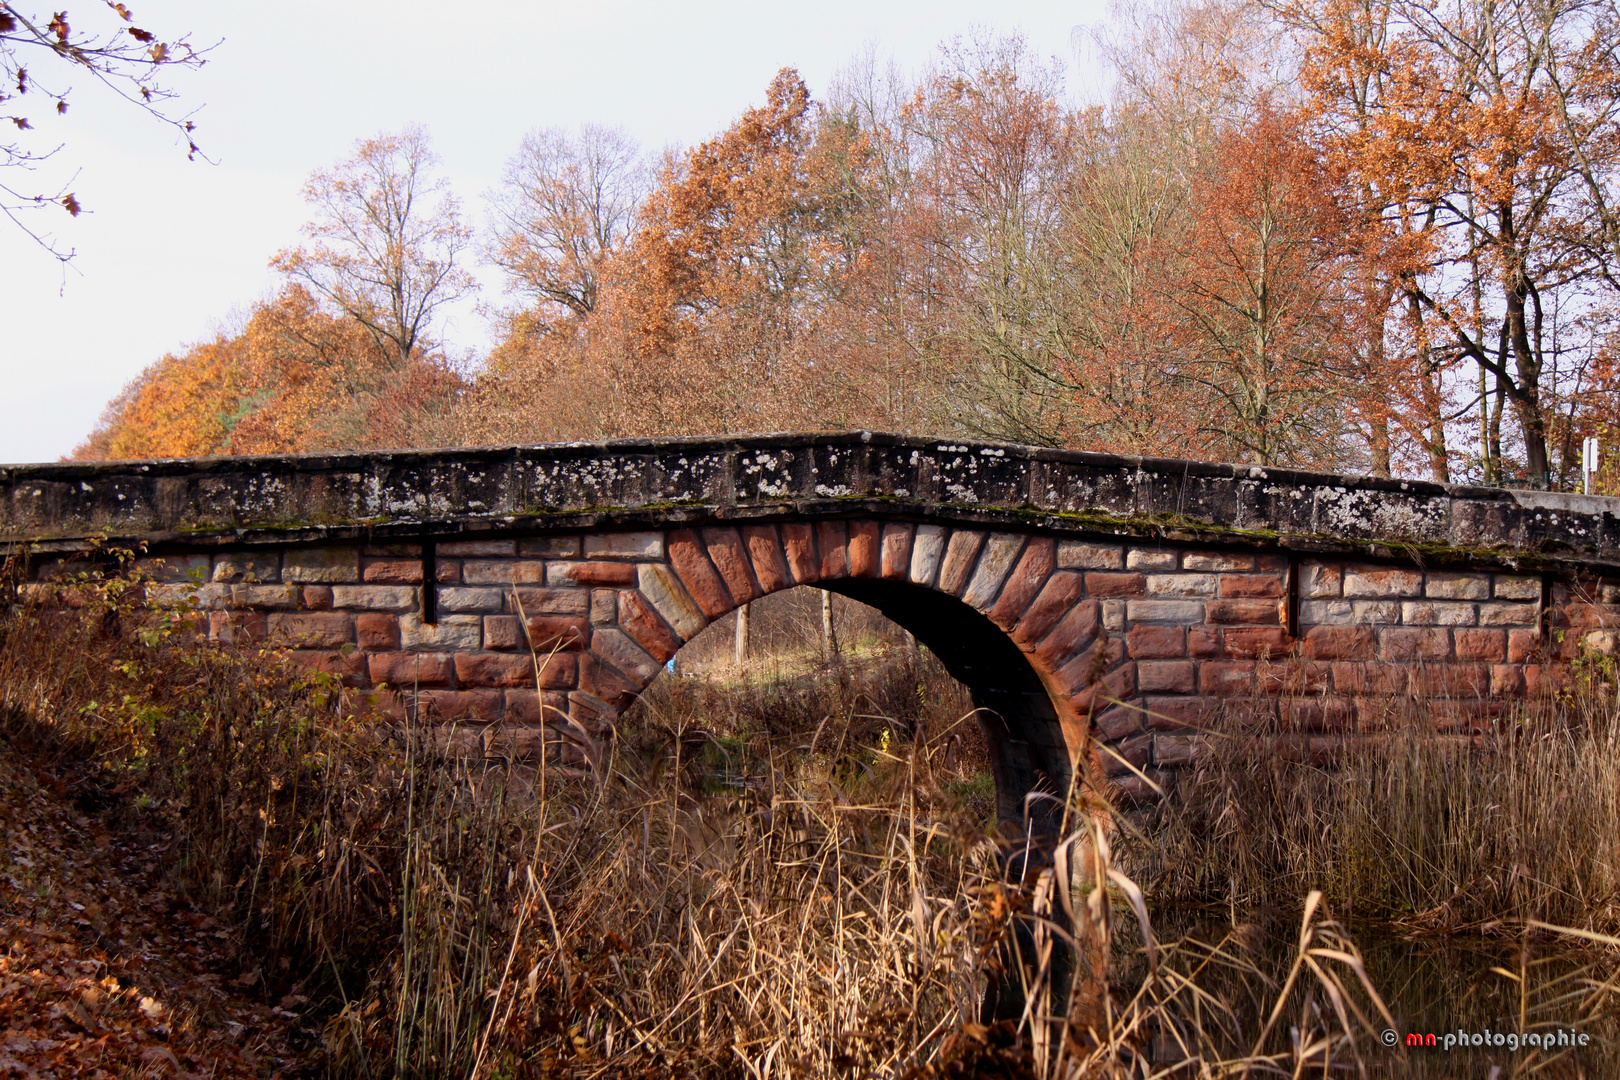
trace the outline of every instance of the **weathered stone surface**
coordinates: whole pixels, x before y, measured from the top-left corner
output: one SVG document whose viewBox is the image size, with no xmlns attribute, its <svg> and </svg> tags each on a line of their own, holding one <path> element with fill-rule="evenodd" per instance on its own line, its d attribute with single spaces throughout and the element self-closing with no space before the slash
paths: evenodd
<svg viewBox="0 0 1620 1080">
<path fill-rule="evenodd" d="M 963 602 L 981 611 L 990 607 L 999 594 L 1016 558 L 1022 550 L 1027 538 L 1023 534 L 995 533 L 985 543 L 977 564 L 962 595 Z"/>
<path fill-rule="evenodd" d="M 212 580 L 218 582 L 245 582 L 252 583 L 275 582 L 280 580 L 281 552 L 260 553 L 248 552 L 246 553 L 221 555 L 213 557 L 211 573 Z M 197 558 L 207 559 L 206 555 Z"/>
<path fill-rule="evenodd" d="M 909 577 L 914 584 L 930 586 L 936 583 L 940 565 L 944 556 L 948 533 L 944 527 L 936 525 L 923 525 L 918 527 L 913 543 Z"/>
<path fill-rule="evenodd" d="M 439 610 L 446 613 L 496 613 L 504 610 L 506 595 L 500 588 L 487 588 L 445 587 L 438 590 L 437 601 Z"/>
<path fill-rule="evenodd" d="M 436 624 L 424 624 L 418 613 L 407 613 L 399 616 L 401 643 L 404 649 L 465 650 L 475 650 L 481 647 L 482 618 L 478 615 L 466 614 L 442 616 Z"/>
<path fill-rule="evenodd" d="M 1137 548 L 1132 548 L 1126 554 L 1126 568 L 1131 570 L 1148 571 L 1170 571 L 1177 568 L 1180 560 L 1179 553 L 1171 551 Z"/>
<path fill-rule="evenodd" d="M 545 563 L 545 584 L 557 586 L 628 586 L 634 584 L 637 578 L 637 568 L 635 564 L 612 561 L 586 561 L 580 562 L 559 560 Z"/>
<path fill-rule="evenodd" d="M 754 580 L 748 553 L 737 530 L 728 528 L 704 529 L 701 534 L 710 560 L 718 572 L 734 602 L 740 605 L 758 597 L 761 593 Z"/>
<path fill-rule="evenodd" d="M 359 550 L 353 547 L 301 547 L 288 550 L 283 557 L 282 580 L 289 582 L 334 583 L 359 582 Z"/>
<path fill-rule="evenodd" d="M 461 580 L 469 585 L 547 584 L 547 563 L 541 560 L 482 559 L 469 559 L 462 563 Z"/>
<path fill-rule="evenodd" d="M 942 562 L 938 580 L 939 590 L 959 597 L 966 585 L 986 536 L 984 532 L 977 530 L 957 530 L 952 533 L 948 541 L 945 556 Z"/>
<path fill-rule="evenodd" d="M 1423 595 L 1423 574 L 1419 571 L 1389 567 L 1352 565 L 1346 567 L 1343 583 L 1343 596 L 1350 597 L 1382 598 L 1389 597 L 1418 597 Z"/>
<path fill-rule="evenodd" d="M 751 526 L 743 529 L 744 542 L 751 560 L 755 577 L 763 591 L 768 594 L 794 585 L 795 581 L 785 561 L 783 548 L 775 526 Z"/>
<path fill-rule="evenodd" d="M 1079 541 L 1063 541 L 1058 544 L 1057 563 L 1061 569 L 1102 570 L 1121 569 L 1124 565 L 1124 549 L 1121 545 L 1097 544 Z"/>
<path fill-rule="evenodd" d="M 644 560 L 664 558 L 665 535 L 659 531 L 637 532 L 607 533 L 591 533 L 584 538 L 584 553 L 587 558 Z"/>
<path fill-rule="evenodd" d="M 353 616 L 347 613 L 324 612 L 285 613 L 276 611 L 268 616 L 268 634 L 271 641 L 279 644 L 307 648 L 339 646 L 354 641 Z"/>
<path fill-rule="evenodd" d="M 667 536 L 667 547 L 670 563 L 677 573 L 688 594 L 694 599 L 706 617 L 712 619 L 725 614 L 735 607 L 723 581 L 710 560 L 705 545 L 695 532 L 678 529 Z"/>
<path fill-rule="evenodd" d="M 331 588 L 332 607 L 342 610 L 392 611 L 397 612 L 415 609 L 418 605 L 418 589 L 408 586 L 376 585 L 338 585 Z"/>
</svg>

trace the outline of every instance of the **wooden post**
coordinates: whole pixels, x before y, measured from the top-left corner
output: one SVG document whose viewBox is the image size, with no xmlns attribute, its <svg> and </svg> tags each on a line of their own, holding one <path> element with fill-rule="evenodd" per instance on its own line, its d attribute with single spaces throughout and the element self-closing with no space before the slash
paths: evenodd
<svg viewBox="0 0 1620 1080">
<path fill-rule="evenodd" d="M 821 609 L 822 633 L 825 656 L 830 660 L 837 655 L 838 648 L 833 619 L 833 613 L 832 592 L 823 589 L 821 596 Z"/>
</svg>

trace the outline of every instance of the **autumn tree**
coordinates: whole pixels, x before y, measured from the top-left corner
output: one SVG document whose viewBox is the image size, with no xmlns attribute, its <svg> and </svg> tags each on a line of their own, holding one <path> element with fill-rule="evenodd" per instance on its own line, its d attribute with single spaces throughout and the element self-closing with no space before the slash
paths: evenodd
<svg viewBox="0 0 1620 1080">
<path fill-rule="evenodd" d="M 71 90 L 66 81 L 76 74 L 88 76 L 177 134 L 191 157 L 197 153 L 192 118 L 172 111 L 173 93 L 163 85 L 162 76 L 171 69 L 201 67 L 206 50 L 196 50 L 185 36 L 167 40 L 135 23 L 134 13 L 123 3 L 105 0 L 86 19 L 70 18 L 68 11 L 28 10 L 18 3 L 0 3 L 0 100 L 1 118 L 13 124 L 13 136 L 0 143 L 0 211 L 44 249 L 63 262 L 72 256 L 19 216 L 23 211 L 57 205 L 75 217 L 83 209 L 75 193 L 62 186 L 30 194 L 21 178 L 62 149 L 35 141 L 48 124 L 48 118 L 67 113 Z"/>
<path fill-rule="evenodd" d="M 464 265 L 472 239 L 447 180 L 433 175 L 437 162 L 424 129 L 412 126 L 401 133 L 359 141 L 353 155 L 334 169 L 315 172 L 303 191 L 316 216 L 304 227 L 311 244 L 278 253 L 271 265 L 360 325 L 388 364 L 400 371 L 427 346 L 433 318 L 442 307 L 475 291 L 476 281 Z"/>
</svg>

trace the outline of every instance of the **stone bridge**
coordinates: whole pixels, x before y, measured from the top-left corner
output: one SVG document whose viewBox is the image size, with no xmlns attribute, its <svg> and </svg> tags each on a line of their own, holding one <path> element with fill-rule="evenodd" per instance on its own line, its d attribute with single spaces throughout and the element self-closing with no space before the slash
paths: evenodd
<svg viewBox="0 0 1620 1080">
<path fill-rule="evenodd" d="M 934 651 L 983 708 L 1003 815 L 1014 816 L 1031 789 L 1064 790 L 1082 758 L 1138 797 L 1190 759 L 1200 729 L 1238 712 L 1277 717 L 1309 753 L 1375 730 L 1402 699 L 1424 698 L 1441 728 L 1474 726 L 1556 683 L 1560 667 L 1583 642 L 1610 649 L 1620 612 L 1620 500 L 857 433 L 477 449 L 0 467 L 0 543 L 26 553 L 40 582 L 116 546 L 140 546 L 170 599 L 194 595 L 216 640 L 269 639 L 354 686 L 379 689 L 389 707 L 448 722 L 444 730 L 496 753 L 533 752 L 545 724 L 571 720 L 601 732 L 688 640 L 743 602 L 801 584 L 832 590 L 880 609 Z"/>
</svg>

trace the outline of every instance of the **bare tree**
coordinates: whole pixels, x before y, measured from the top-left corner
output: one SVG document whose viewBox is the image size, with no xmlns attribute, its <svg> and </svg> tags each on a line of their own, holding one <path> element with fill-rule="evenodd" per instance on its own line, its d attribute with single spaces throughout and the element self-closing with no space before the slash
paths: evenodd
<svg viewBox="0 0 1620 1080">
<path fill-rule="evenodd" d="M 596 308 L 602 264 L 629 234 L 637 211 L 650 186 L 650 172 L 637 145 L 622 130 L 583 125 L 575 138 L 560 129 L 538 129 L 524 138 L 516 155 L 507 163 L 501 187 L 485 196 L 491 211 L 493 235 L 486 257 L 506 272 L 510 290 L 535 303 L 575 317 L 587 316 Z"/>
<path fill-rule="evenodd" d="M 437 162 L 424 129 L 413 126 L 398 134 L 359 141 L 354 155 L 334 169 L 315 172 L 305 186 L 305 199 L 317 212 L 304 231 L 314 243 L 277 254 L 271 264 L 290 278 L 303 283 L 360 324 L 395 369 L 403 368 L 428 342 L 427 335 L 436 310 L 476 290 L 476 280 L 459 262 L 471 242 L 472 232 L 461 222 L 458 203 L 444 178 L 432 175 Z"/>
</svg>

